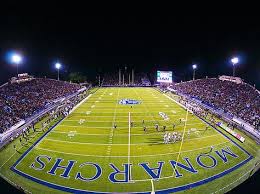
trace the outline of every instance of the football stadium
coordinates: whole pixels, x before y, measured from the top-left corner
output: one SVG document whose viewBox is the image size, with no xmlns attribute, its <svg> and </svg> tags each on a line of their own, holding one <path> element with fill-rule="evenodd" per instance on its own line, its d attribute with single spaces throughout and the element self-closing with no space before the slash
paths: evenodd
<svg viewBox="0 0 260 194">
<path fill-rule="evenodd" d="M 102 15 L 103 11 L 99 8 L 94 15 L 89 12 L 94 8 L 88 3 L 80 6 L 82 10 L 74 10 L 73 5 L 81 3 L 69 2 L 69 7 L 64 9 L 66 2 L 58 3 L 53 2 L 45 7 L 43 3 L 24 7 L 17 2 L 10 1 L 10 6 L 1 4 L 0 59 L 0 193 L 56 194 L 71 193 L 140 193 L 155 194 L 174 193 L 217 194 L 260 193 L 259 181 L 260 155 L 260 68 L 259 63 L 260 27 L 258 17 L 247 18 L 246 14 L 232 14 L 234 18 L 230 18 L 221 14 L 211 18 L 208 14 L 197 18 L 195 13 L 189 16 L 186 10 L 175 17 L 156 15 L 157 10 L 153 10 L 153 16 L 145 15 L 144 19 L 137 15 L 134 9 L 125 17 L 118 11 L 126 9 L 119 8 L 114 12 L 103 5 L 111 14 Z"/>
<path fill-rule="evenodd" d="M 11 184 L 21 189 L 25 192 L 40 193 L 113 193 L 117 192 L 130 193 L 172 193 L 176 192 L 209 193 L 224 193 L 235 187 L 247 179 L 259 169 L 259 106 L 260 98 L 259 91 L 237 77 L 225 76 L 214 78 L 197 79 L 180 83 L 172 83 L 172 72 L 158 71 L 156 75 L 156 85 L 152 85 L 148 78 L 137 75 L 129 74 L 129 82 L 124 82 L 124 73 L 119 70 L 117 80 L 108 79 L 112 76 L 105 76 L 99 86 L 93 86 L 89 84 L 82 85 L 45 78 L 35 78 L 26 74 L 21 74 L 10 83 L 1 86 L 1 147 L 0 164 L 1 176 Z M 230 104 L 225 98 L 235 92 L 238 98 L 232 99 L 238 103 Z M 244 107 L 236 116 L 236 110 L 242 106 Z M 252 106 L 246 106 L 244 99 Z"/>
</svg>

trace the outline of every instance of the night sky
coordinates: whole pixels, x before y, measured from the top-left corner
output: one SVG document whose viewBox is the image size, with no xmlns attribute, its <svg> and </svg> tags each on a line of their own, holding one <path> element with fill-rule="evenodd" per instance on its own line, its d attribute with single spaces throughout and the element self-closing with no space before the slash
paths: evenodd
<svg viewBox="0 0 260 194">
<path fill-rule="evenodd" d="M 30 9 L 25 10 L 11 4 L 4 8 L 9 11 L 0 13 L 0 83 L 4 83 L 16 73 L 16 68 L 6 62 L 5 57 L 9 50 L 16 49 L 24 54 L 25 60 L 18 72 L 27 72 L 36 76 L 44 76 L 56 78 L 56 74 L 53 64 L 58 60 L 64 65 L 62 76 L 64 80 L 69 72 L 81 72 L 87 76 L 89 80 L 93 80 L 98 73 L 111 72 L 116 71 L 119 66 L 123 67 L 125 63 L 135 68 L 136 72 L 144 72 L 153 73 L 157 70 L 172 70 L 176 81 L 191 79 L 192 75 L 191 65 L 194 63 L 198 64 L 197 77 L 201 78 L 206 76 L 215 77 L 223 74 L 232 75 L 232 65 L 229 60 L 233 56 L 238 55 L 241 61 L 237 70 L 237 75 L 251 84 L 256 84 L 259 90 L 260 82 L 260 23 L 256 17 L 241 17 L 235 14 L 231 16 L 220 16 L 196 15 L 189 16 L 182 14 L 176 14 L 172 16 L 148 14 L 125 14 L 113 12 L 113 17 L 109 14 L 85 14 L 89 11 L 79 11 L 68 9 L 59 9 L 55 5 L 44 8 L 40 10 Z"/>
</svg>

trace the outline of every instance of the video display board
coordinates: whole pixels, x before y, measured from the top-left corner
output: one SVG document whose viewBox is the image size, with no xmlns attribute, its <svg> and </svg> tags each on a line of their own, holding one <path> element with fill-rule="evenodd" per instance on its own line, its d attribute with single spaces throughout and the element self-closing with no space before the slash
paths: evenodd
<svg viewBox="0 0 260 194">
<path fill-rule="evenodd" d="M 168 83 L 172 83 L 172 71 L 157 71 L 157 82 Z"/>
</svg>

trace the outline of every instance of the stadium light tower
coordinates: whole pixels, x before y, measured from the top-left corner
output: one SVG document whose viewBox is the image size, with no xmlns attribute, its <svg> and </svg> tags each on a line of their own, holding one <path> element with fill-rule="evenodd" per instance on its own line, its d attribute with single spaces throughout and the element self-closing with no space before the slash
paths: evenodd
<svg viewBox="0 0 260 194">
<path fill-rule="evenodd" d="M 58 61 L 55 65 L 56 70 L 57 68 L 58 76 L 58 80 L 60 80 L 59 75 L 59 71 L 61 67 L 61 65 Z"/>
<path fill-rule="evenodd" d="M 19 64 L 23 63 L 22 62 L 22 56 L 20 54 L 14 53 L 11 57 L 11 62 L 16 65 L 17 69 L 17 75 L 18 77 L 18 72 Z"/>
<path fill-rule="evenodd" d="M 195 80 L 195 74 L 197 67 L 197 65 L 195 64 L 192 65 L 193 71 L 193 80 Z"/>
<path fill-rule="evenodd" d="M 232 65 L 233 63 L 233 77 L 235 77 L 235 68 L 239 61 L 238 57 L 233 57 L 231 60 Z"/>
</svg>

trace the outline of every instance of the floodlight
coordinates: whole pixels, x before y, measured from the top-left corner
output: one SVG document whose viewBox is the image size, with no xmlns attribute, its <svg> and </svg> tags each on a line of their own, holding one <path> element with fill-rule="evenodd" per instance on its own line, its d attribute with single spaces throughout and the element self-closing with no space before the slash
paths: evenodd
<svg viewBox="0 0 260 194">
<path fill-rule="evenodd" d="M 239 61 L 238 57 L 235 57 L 231 59 L 232 64 L 235 65 L 239 62 Z"/>
<path fill-rule="evenodd" d="M 11 62 L 16 64 L 20 64 L 22 61 L 22 56 L 18 54 L 13 54 L 11 58 Z"/>
<path fill-rule="evenodd" d="M 233 57 L 231 60 L 231 61 L 233 65 L 233 77 L 235 77 L 235 68 L 236 64 L 240 63 L 239 62 L 239 58 L 237 57 Z"/>
<path fill-rule="evenodd" d="M 197 65 L 195 64 L 193 64 L 192 67 L 193 69 L 197 69 Z"/>
<path fill-rule="evenodd" d="M 55 68 L 59 70 L 61 68 L 61 64 L 57 62 L 55 65 Z"/>
</svg>

